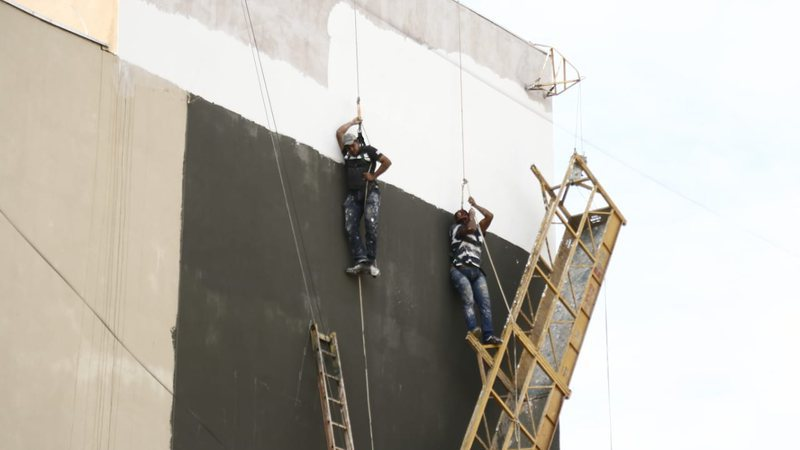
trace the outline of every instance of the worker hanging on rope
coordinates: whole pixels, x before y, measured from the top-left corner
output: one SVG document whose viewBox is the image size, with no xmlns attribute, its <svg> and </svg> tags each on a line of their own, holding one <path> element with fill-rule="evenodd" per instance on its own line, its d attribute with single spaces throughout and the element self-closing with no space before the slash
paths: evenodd
<svg viewBox="0 0 800 450">
<path fill-rule="evenodd" d="M 449 233 L 451 254 L 450 278 L 453 285 L 458 292 L 463 303 L 463 310 L 468 331 L 485 344 L 498 345 L 502 343 L 501 339 L 494 335 L 492 323 L 491 304 L 485 275 L 480 266 L 483 240 L 483 236 L 493 219 L 493 214 L 488 210 L 478 205 L 470 195 L 468 202 L 473 207 L 468 211 L 461 209 L 454 214 L 454 223 L 450 228 Z M 481 316 L 481 327 L 477 323 L 475 309 L 476 303 Z M 476 208 L 483 216 L 480 223 L 476 223 Z"/>
<path fill-rule="evenodd" d="M 391 160 L 374 147 L 366 144 L 360 131 L 362 120 L 359 116 L 339 126 L 336 132 L 336 137 L 344 158 L 346 186 L 346 193 L 344 202 L 345 230 L 354 265 L 346 269 L 347 274 L 356 275 L 367 272 L 375 278 L 381 273 L 376 263 L 380 199 L 380 193 L 377 178 L 391 166 Z M 363 215 L 365 219 L 365 245 L 360 234 L 360 223 Z M 347 131 L 355 125 L 359 125 L 359 136 L 353 134 Z"/>
</svg>

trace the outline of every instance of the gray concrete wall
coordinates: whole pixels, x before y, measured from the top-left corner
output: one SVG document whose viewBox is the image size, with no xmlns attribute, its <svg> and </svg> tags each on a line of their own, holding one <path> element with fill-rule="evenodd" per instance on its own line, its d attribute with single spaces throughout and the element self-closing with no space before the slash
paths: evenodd
<svg viewBox="0 0 800 450">
<path fill-rule="evenodd" d="M 453 214 L 436 208 L 388 184 L 382 184 L 381 229 L 378 260 L 383 274 L 377 279 L 365 277 L 362 282 L 367 354 L 365 364 L 362 347 L 358 281 L 343 272 L 350 262 L 343 232 L 343 167 L 285 136 L 278 136 L 222 108 L 195 97 L 189 107 L 185 172 L 180 297 L 176 346 L 175 449 L 250 448 L 324 448 L 323 424 L 316 382 L 316 369 L 308 333 L 309 321 L 316 320 L 325 332 L 338 332 L 356 446 L 364 449 L 370 444 L 364 369 L 368 369 L 376 449 L 451 449 L 461 441 L 481 386 L 474 354 L 464 340 L 466 331 L 459 301 L 450 284 L 447 231 Z M 488 242 L 507 295 L 512 296 L 528 256 L 523 250 L 490 234 Z M 496 329 L 502 329 L 506 309 L 494 279 L 490 283 Z M 287 211 L 278 169 L 282 170 L 289 207 Z M 277 160 L 271 136 L 280 143 Z M 289 218 L 291 214 L 295 228 L 293 235 Z"/>
<path fill-rule="evenodd" d="M 0 374 L 0 442 L 7 449 L 118 448 L 166 448 L 169 444 L 173 355 L 170 333 L 177 307 L 181 182 L 186 113 L 186 95 L 165 82 L 125 64 L 99 46 L 43 22 L 0 2 L 0 145 L 0 306 L 4 312 L 0 319 L 0 357 L 4 361 Z"/>
</svg>

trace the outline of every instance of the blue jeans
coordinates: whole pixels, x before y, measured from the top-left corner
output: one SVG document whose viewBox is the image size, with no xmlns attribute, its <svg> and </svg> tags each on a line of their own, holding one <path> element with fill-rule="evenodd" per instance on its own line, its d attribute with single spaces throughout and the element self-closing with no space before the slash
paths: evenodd
<svg viewBox="0 0 800 450">
<path fill-rule="evenodd" d="M 354 190 L 348 191 L 344 202 L 345 230 L 352 257 L 354 262 L 374 262 L 376 258 L 377 248 L 380 199 L 380 192 L 377 186 L 372 184 L 367 195 L 366 206 L 366 211 L 364 211 L 365 201 L 365 190 Z M 360 225 L 362 214 L 365 218 L 365 246 L 360 234 Z"/>
<path fill-rule="evenodd" d="M 486 279 L 483 273 L 479 268 L 468 266 L 463 266 L 459 267 L 451 266 L 450 271 L 450 278 L 453 285 L 459 293 L 463 303 L 463 308 L 466 324 L 469 331 L 477 327 L 477 322 L 474 307 L 476 303 L 480 311 L 481 317 L 481 326 L 484 340 L 493 334 L 490 299 Z"/>
</svg>

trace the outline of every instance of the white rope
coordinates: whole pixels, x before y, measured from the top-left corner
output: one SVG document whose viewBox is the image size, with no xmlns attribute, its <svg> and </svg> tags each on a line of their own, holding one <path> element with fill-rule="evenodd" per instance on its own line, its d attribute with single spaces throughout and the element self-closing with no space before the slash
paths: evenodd
<svg viewBox="0 0 800 450">
<path fill-rule="evenodd" d="M 461 6 L 460 1 L 457 2 L 458 14 L 458 37 L 459 49 L 458 53 L 459 61 L 459 88 L 460 120 L 461 142 L 462 164 L 462 184 L 461 209 L 464 209 L 464 187 L 467 183 L 466 176 L 465 156 L 464 119 L 463 94 L 463 76 L 462 53 L 461 19 Z"/>
<path fill-rule="evenodd" d="M 309 308 L 312 320 L 317 321 L 316 315 L 314 311 L 314 303 L 309 284 L 309 278 L 306 273 L 299 241 L 298 235 L 289 201 L 289 197 L 278 152 L 280 143 L 276 141 L 275 135 L 279 134 L 276 120 L 267 84 L 265 72 L 263 66 L 251 16 L 249 7 L 248 0 L 242 0 L 243 11 L 247 22 L 252 39 L 255 54 L 253 58 L 256 65 L 256 70 L 259 75 L 259 89 L 266 119 L 268 125 L 271 117 L 274 129 L 274 133 L 268 133 L 272 145 L 284 201 L 292 234 L 294 245 L 298 259 L 307 299 L 306 302 Z M 325 327 L 324 318 L 320 317 L 320 321 Z M 321 308 L 318 304 L 316 308 Z"/>
<path fill-rule="evenodd" d="M 500 282 L 499 276 L 492 258 L 490 249 L 486 238 L 479 223 L 477 229 L 483 240 L 487 253 L 492 271 L 494 275 L 506 307 L 508 312 L 510 312 L 511 308 Z M 470 197 L 472 197 L 468 185 L 465 181 L 464 185 L 466 190 Z"/>
<path fill-rule="evenodd" d="M 605 285 L 603 289 L 604 297 L 604 309 L 605 331 L 606 355 L 607 389 L 608 409 L 609 431 L 609 446 L 610 450 L 613 450 L 612 416 L 611 401 L 611 392 L 609 347 L 608 328 L 608 304 L 607 293 L 608 277 L 607 273 L 604 282 Z"/>
<path fill-rule="evenodd" d="M 366 344 L 365 326 L 363 308 L 363 300 L 361 276 L 358 276 L 359 305 L 360 309 L 362 344 L 364 359 L 365 385 L 370 437 L 370 448 L 374 450 L 374 437 L 372 416 L 371 411 L 370 390 Z M 356 0 L 353 0 L 354 38 L 355 43 L 356 77 L 357 99 L 357 113 L 359 118 L 363 120 L 361 116 L 360 79 L 359 51 L 358 38 L 357 15 L 357 5 Z M 370 182 L 368 180 L 365 185 L 365 195 L 362 215 L 365 221 L 367 220 L 367 202 L 369 195 Z M 359 123 L 359 133 L 363 133 L 365 137 L 369 140 L 362 123 Z M 371 262 L 377 267 L 377 255 L 375 255 L 375 260 Z"/>
<path fill-rule="evenodd" d="M 369 422 L 370 440 L 371 449 L 374 450 L 373 426 L 372 421 L 371 407 L 369 383 L 368 369 L 366 345 L 365 330 L 365 325 L 363 309 L 363 300 L 361 278 L 359 274 L 358 279 L 359 302 L 361 323 L 362 346 L 364 359 L 365 385 L 366 389 L 367 409 Z"/>
<path fill-rule="evenodd" d="M 353 7 L 354 29 L 355 54 L 356 72 L 357 101 L 357 103 L 360 103 L 360 77 L 359 54 L 358 38 L 357 15 L 357 5 L 356 0 L 353 0 Z"/>
<path fill-rule="evenodd" d="M 508 313 L 510 314 L 511 308 L 499 278 L 498 272 L 494 263 L 486 237 L 479 223 L 477 229 L 482 238 L 484 246 L 486 249 L 490 265 Z M 518 358 L 516 340 L 514 340 L 513 350 L 513 363 L 515 369 L 518 364 Z M 519 399 L 519 393 L 517 389 L 517 370 L 513 370 L 514 384 L 514 398 Z M 516 446 L 518 450 L 521 444 L 520 439 L 520 435 L 519 424 L 515 428 L 515 439 L 517 444 Z M 471 198 L 467 181 L 465 179 L 462 190 L 466 189 Z"/>
<path fill-rule="evenodd" d="M 66 277 L 55 266 L 33 242 L 29 239 L 9 216 L 0 207 L 0 214 L 18 234 L 30 247 L 38 255 L 75 295 L 105 329 L 110 337 L 119 344 L 120 347 L 127 352 L 134 361 L 165 391 L 176 401 L 178 397 L 176 393 L 156 376 L 153 370 L 135 353 L 130 348 L 112 328 L 109 324 Z M 228 448 L 213 431 L 199 416 L 194 410 L 187 406 L 183 406 L 182 409 L 191 415 L 195 420 L 216 442 L 222 448 Z"/>
</svg>

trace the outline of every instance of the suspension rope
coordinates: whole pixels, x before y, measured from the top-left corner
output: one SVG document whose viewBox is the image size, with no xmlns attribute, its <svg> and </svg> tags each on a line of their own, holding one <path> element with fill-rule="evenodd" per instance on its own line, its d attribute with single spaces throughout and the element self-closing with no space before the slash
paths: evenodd
<svg viewBox="0 0 800 450">
<path fill-rule="evenodd" d="M 373 421 L 371 411 L 370 386 L 368 372 L 368 363 L 366 345 L 365 324 L 363 310 L 363 297 L 361 276 L 358 274 L 359 303 L 360 309 L 362 346 L 364 358 L 365 386 L 370 437 L 370 449 L 374 450 L 374 440 Z M 363 135 L 366 138 L 364 143 L 369 142 L 369 138 L 366 132 L 366 128 L 363 124 L 362 112 L 361 109 L 359 63 L 358 59 L 358 42 L 356 6 L 356 1 L 354 0 L 354 19 L 357 87 L 357 115 L 362 120 L 358 125 L 358 133 Z M 370 182 L 367 180 L 365 187 L 365 194 L 363 210 L 364 221 L 367 221 L 367 204 L 369 193 Z M 377 253 L 375 259 L 372 263 L 377 267 Z"/>
<path fill-rule="evenodd" d="M 583 107 L 582 88 L 582 84 L 579 83 L 578 89 L 579 97 L 579 103 L 580 107 L 579 120 L 580 143 L 581 155 L 586 156 L 585 148 L 584 144 L 583 121 Z"/>
<path fill-rule="evenodd" d="M 358 36 L 357 15 L 357 4 L 356 0 L 353 0 L 353 12 L 354 30 L 355 52 L 356 74 L 357 105 L 358 103 L 360 106 L 360 77 L 359 54 Z"/>
<path fill-rule="evenodd" d="M 279 154 L 280 140 L 275 139 L 279 132 L 269 92 L 265 73 L 250 11 L 248 0 L 242 0 L 243 12 L 247 22 L 255 54 L 253 58 L 256 63 L 256 71 L 259 76 L 259 88 L 265 115 L 268 125 L 271 117 L 274 130 L 274 133 L 268 133 L 276 161 L 277 169 L 285 206 L 286 208 L 295 248 L 306 294 L 306 300 L 312 320 L 318 320 L 314 310 L 314 298 L 311 294 L 310 283 L 304 263 L 300 240 L 295 226 L 293 214 L 289 199 L 289 189 L 284 178 L 281 160 Z M 316 299 L 319 312 L 320 321 L 325 327 L 324 318 L 321 313 L 321 307 Z"/>
<path fill-rule="evenodd" d="M 605 285 L 603 289 L 604 299 L 605 342 L 606 346 L 606 361 L 607 383 L 608 421 L 609 419 L 609 449 L 613 450 L 612 416 L 611 399 L 611 390 L 609 345 L 608 326 L 608 298 L 607 293 L 608 279 L 608 275 L 607 273 L 604 282 Z"/>
<path fill-rule="evenodd" d="M 109 324 L 66 277 L 22 231 L 10 217 L 6 213 L 1 207 L 0 213 L 8 223 L 28 245 L 50 268 L 66 285 L 77 297 L 106 330 L 109 334 L 152 379 L 172 397 L 176 400 L 178 399 L 177 394 L 156 376 L 152 369 L 138 356 L 131 349 L 113 329 Z M 183 406 L 184 410 L 193 416 L 199 425 L 207 431 L 220 447 L 224 448 L 228 448 L 206 423 L 200 419 L 197 413 L 188 406 Z"/>
<path fill-rule="evenodd" d="M 483 244 L 486 249 L 490 265 L 508 313 L 511 314 L 511 306 L 509 303 L 500 280 L 498 272 L 494 263 L 488 243 L 488 241 L 479 223 L 477 229 L 483 240 Z M 517 342 L 513 339 L 513 367 L 516 368 L 518 364 Z M 517 385 L 517 370 L 513 370 L 514 392 L 514 398 L 519 399 L 519 393 Z M 517 450 L 519 450 L 521 443 L 519 426 L 515 426 L 515 437 Z M 462 187 L 462 196 L 465 189 L 471 198 L 472 197 L 467 180 L 465 178 Z"/>
<path fill-rule="evenodd" d="M 573 137 L 573 147 L 574 151 L 577 151 L 578 144 L 580 132 L 579 122 L 579 118 L 581 113 L 581 101 L 580 94 L 576 100 L 575 109 L 575 119 L 574 132 L 572 133 Z"/>
<path fill-rule="evenodd" d="M 482 238 L 488 255 L 490 264 L 501 294 L 508 312 L 510 312 L 511 308 L 509 303 L 505 294 L 499 278 L 498 272 L 492 258 L 490 249 L 486 238 L 480 225 L 478 223 L 478 231 Z M 470 198 L 472 197 L 469 188 L 468 184 L 465 179 L 464 185 Z"/>
<path fill-rule="evenodd" d="M 460 116 L 461 147 L 462 165 L 462 184 L 461 209 L 464 209 L 464 185 L 465 187 L 467 182 L 466 175 L 466 168 L 464 128 L 463 83 L 462 45 L 461 20 L 461 8 L 460 0 L 456 2 L 458 22 L 458 38 L 459 78 L 459 94 Z"/>
<path fill-rule="evenodd" d="M 374 450 L 373 425 L 372 420 L 369 381 L 367 358 L 364 315 L 363 308 L 363 300 L 361 276 L 358 274 L 358 283 L 359 301 L 361 325 L 362 345 L 364 360 L 365 386 L 366 390 L 367 410 L 368 414 L 370 437 L 370 441 L 371 449 Z"/>
<path fill-rule="evenodd" d="M 578 96 L 576 101 L 575 124 L 575 130 L 573 134 L 574 140 L 573 150 L 577 153 L 580 144 L 580 153 L 584 156 L 586 156 L 585 152 L 583 134 L 583 124 L 582 89 L 582 84 L 578 83 Z"/>
<path fill-rule="evenodd" d="M 371 410 L 370 389 L 366 343 L 365 326 L 363 307 L 363 299 L 361 275 L 358 275 L 358 287 L 361 327 L 362 347 L 364 359 L 365 385 L 369 426 L 371 450 L 374 450 L 374 437 L 373 424 Z M 369 140 L 363 121 L 361 107 L 360 84 L 360 73 L 359 50 L 357 17 L 358 11 L 357 0 L 353 0 L 354 45 L 355 51 L 356 75 L 356 85 L 357 97 L 356 101 L 357 113 L 357 117 L 362 120 L 358 123 L 358 132 L 360 138 L 362 134 L 366 138 L 365 145 Z M 367 202 L 369 195 L 370 182 L 366 181 L 365 188 L 364 202 L 362 213 L 366 222 L 367 206 Z M 373 263 L 377 267 L 377 254 Z"/>
</svg>

